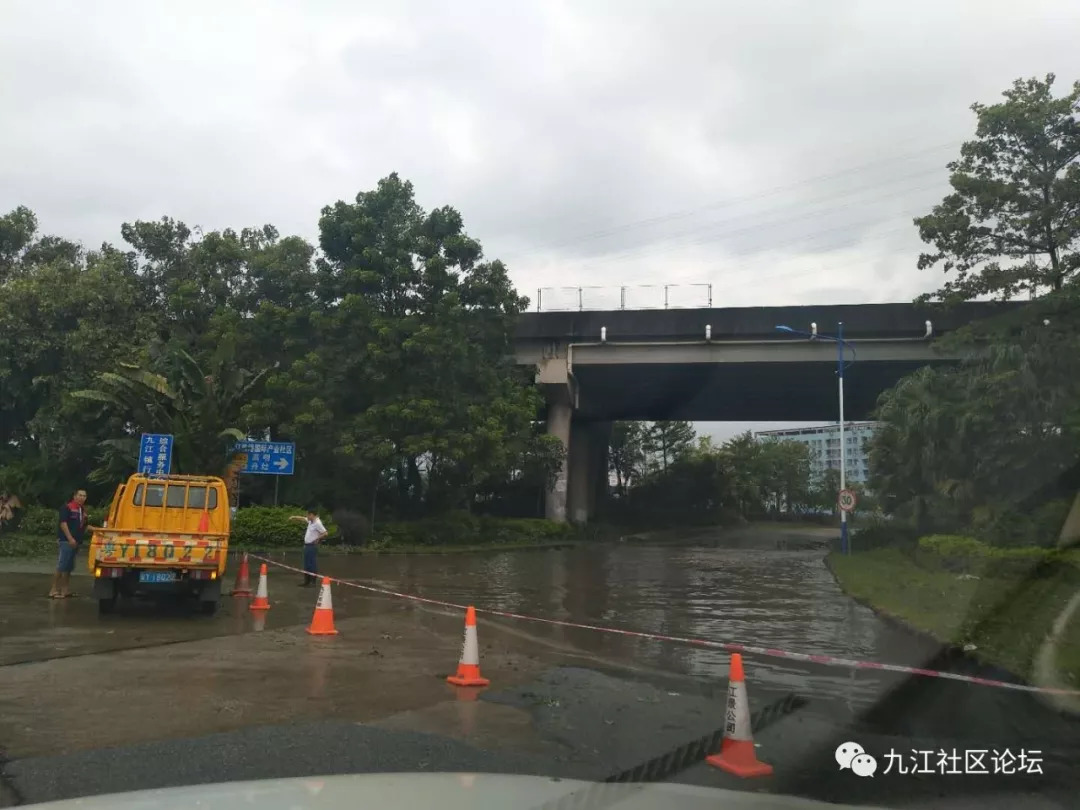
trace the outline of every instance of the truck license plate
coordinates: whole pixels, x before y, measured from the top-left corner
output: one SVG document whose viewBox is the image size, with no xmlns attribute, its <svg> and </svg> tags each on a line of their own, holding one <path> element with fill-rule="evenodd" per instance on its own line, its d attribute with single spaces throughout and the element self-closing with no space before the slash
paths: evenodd
<svg viewBox="0 0 1080 810">
<path fill-rule="evenodd" d="M 165 583 L 175 581 L 175 573 L 171 571 L 141 571 L 139 577 L 139 581 L 143 583 Z"/>
</svg>

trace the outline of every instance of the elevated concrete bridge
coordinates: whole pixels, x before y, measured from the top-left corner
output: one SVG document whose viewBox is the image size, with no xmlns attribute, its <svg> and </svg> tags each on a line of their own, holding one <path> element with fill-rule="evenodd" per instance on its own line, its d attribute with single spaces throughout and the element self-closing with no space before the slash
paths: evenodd
<svg viewBox="0 0 1080 810">
<path fill-rule="evenodd" d="M 547 429 L 567 447 L 567 460 L 546 500 L 546 517 L 559 521 L 587 522 L 607 477 L 607 448 L 613 420 L 780 421 L 828 421 L 837 417 L 836 379 L 837 347 L 833 341 L 807 339 L 777 331 L 778 324 L 809 332 L 815 322 L 820 335 L 835 335 L 840 322 L 855 359 L 845 372 L 845 417 L 853 420 L 869 418 L 881 393 L 907 374 L 927 364 L 956 362 L 934 347 L 934 339 L 970 323 L 1018 305 L 974 302 L 946 310 L 903 303 L 854 305 L 658 310 L 627 310 L 525 313 L 521 316 L 514 345 L 518 363 L 536 367 L 536 382 L 545 392 Z"/>
</svg>

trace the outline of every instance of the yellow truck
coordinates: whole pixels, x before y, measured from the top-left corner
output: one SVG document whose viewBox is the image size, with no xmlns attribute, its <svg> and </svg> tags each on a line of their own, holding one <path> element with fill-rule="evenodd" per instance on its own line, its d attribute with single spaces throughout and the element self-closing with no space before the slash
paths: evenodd
<svg viewBox="0 0 1080 810">
<path fill-rule="evenodd" d="M 120 595 L 126 598 L 172 594 L 196 597 L 204 614 L 213 614 L 217 607 L 226 566 L 231 517 L 229 498 L 225 482 L 219 477 L 199 476 L 134 474 L 116 489 L 104 527 L 92 526 L 88 562 L 94 581 L 93 591 L 101 613 L 111 613 Z"/>
</svg>

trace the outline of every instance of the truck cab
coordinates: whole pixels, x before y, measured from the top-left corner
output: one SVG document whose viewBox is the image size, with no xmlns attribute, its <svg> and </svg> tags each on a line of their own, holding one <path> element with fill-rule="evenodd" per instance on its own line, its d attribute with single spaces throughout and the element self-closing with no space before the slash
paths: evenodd
<svg viewBox="0 0 1080 810">
<path fill-rule="evenodd" d="M 222 478 L 207 476 L 156 475 L 136 474 L 117 487 L 104 526 L 92 527 L 88 563 L 94 579 L 94 593 L 101 613 L 112 612 L 118 598 L 170 594 L 195 597 L 206 615 L 215 613 L 221 594 L 221 582 L 225 574 L 231 519 L 231 511 L 226 485 Z"/>
</svg>

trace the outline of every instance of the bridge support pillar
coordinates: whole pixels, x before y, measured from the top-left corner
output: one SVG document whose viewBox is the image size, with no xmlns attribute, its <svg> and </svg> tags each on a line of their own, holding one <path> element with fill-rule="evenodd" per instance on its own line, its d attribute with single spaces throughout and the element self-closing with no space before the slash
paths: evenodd
<svg viewBox="0 0 1080 810">
<path fill-rule="evenodd" d="M 574 422 L 571 427 L 568 472 L 568 511 L 570 520 L 576 524 L 585 524 L 596 515 L 598 500 L 606 492 L 607 478 L 607 454 L 612 422 Z"/>
<path fill-rule="evenodd" d="M 567 499 L 570 458 L 572 409 L 569 398 L 550 397 L 547 403 L 547 434 L 558 437 L 564 448 L 564 457 L 559 470 L 552 485 L 545 494 L 545 517 L 549 520 L 564 523 L 567 519 Z"/>
</svg>

